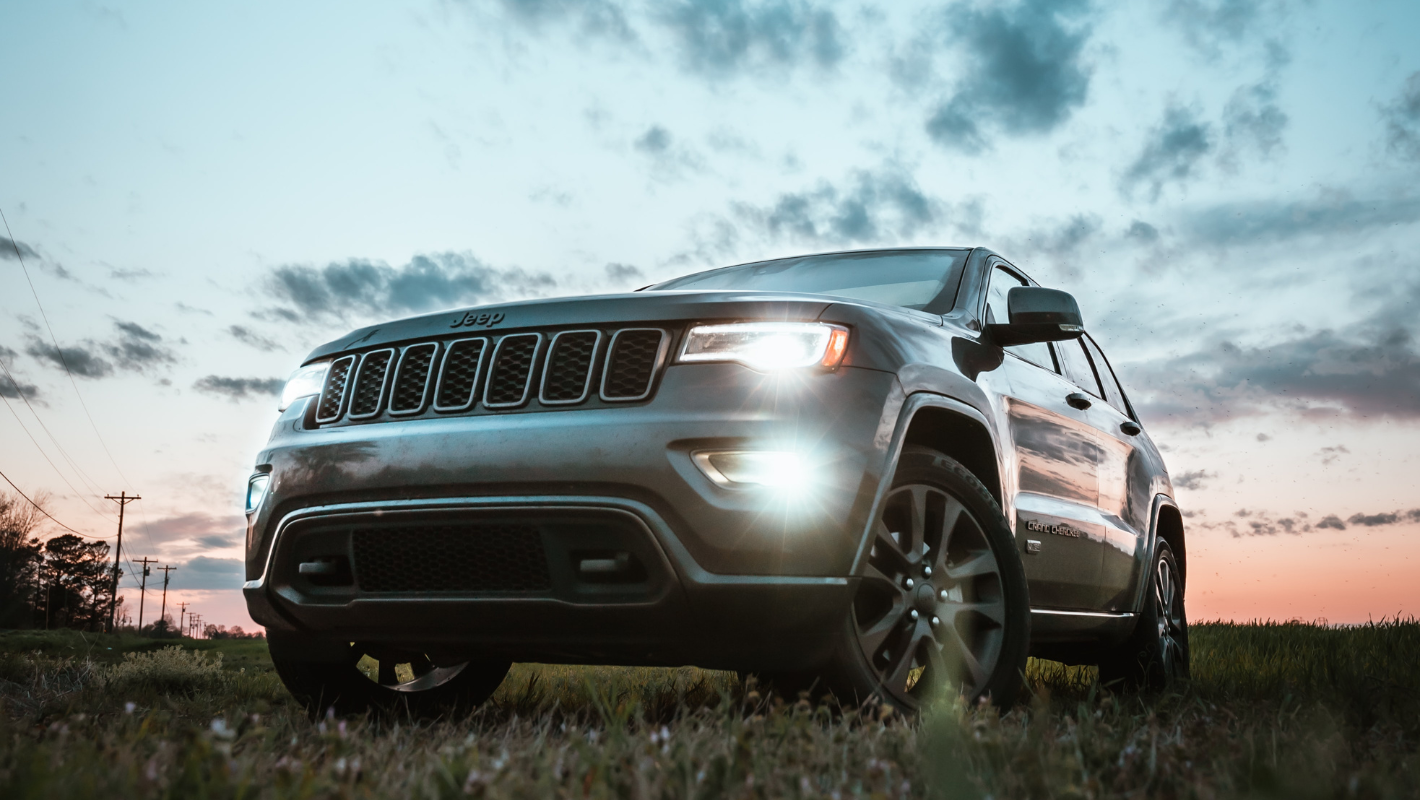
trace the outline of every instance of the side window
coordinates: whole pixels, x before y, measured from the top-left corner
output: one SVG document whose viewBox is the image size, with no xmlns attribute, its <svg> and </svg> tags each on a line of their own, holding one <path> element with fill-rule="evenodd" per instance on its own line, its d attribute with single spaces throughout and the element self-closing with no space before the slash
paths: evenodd
<svg viewBox="0 0 1420 800">
<path fill-rule="evenodd" d="M 1064 376 L 1078 386 L 1096 397 L 1104 397 L 1089 361 L 1081 344 L 1081 339 L 1061 341 L 1054 343 L 1055 351 L 1059 359 Z"/>
<path fill-rule="evenodd" d="M 998 265 L 992 271 L 988 290 L 985 320 L 987 324 L 1009 322 L 1007 299 L 1011 288 L 1029 285 L 1025 280 Z M 1031 363 L 1053 372 L 1056 368 L 1049 347 L 1045 342 L 1007 347 L 1005 350 Z"/>
<path fill-rule="evenodd" d="M 1129 408 L 1122 391 L 1106 359 L 1096 343 L 1090 337 L 1086 336 L 1081 338 L 1093 362 L 1100 381 L 1106 391 L 1104 396 L 1108 403 L 1123 414 L 1129 416 Z"/>
</svg>

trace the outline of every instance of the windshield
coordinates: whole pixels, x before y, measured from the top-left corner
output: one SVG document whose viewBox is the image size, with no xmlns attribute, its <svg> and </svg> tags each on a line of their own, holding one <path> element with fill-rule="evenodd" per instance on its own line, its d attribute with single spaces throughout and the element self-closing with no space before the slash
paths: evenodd
<svg viewBox="0 0 1420 800">
<path fill-rule="evenodd" d="M 859 252 L 808 256 L 759 262 L 698 273 L 651 286 L 648 290 L 719 290 L 724 289 L 801 292 L 830 295 L 940 313 L 945 312 L 953 301 L 958 278 L 969 251 L 937 249 Z M 953 296 L 940 298 L 949 287 Z"/>
</svg>

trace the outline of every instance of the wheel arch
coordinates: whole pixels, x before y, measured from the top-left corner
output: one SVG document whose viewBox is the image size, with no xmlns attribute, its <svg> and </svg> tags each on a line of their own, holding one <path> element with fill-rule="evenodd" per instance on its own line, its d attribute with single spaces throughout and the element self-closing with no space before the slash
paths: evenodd
<svg viewBox="0 0 1420 800">
<path fill-rule="evenodd" d="M 891 485 L 896 465 L 905 446 L 918 445 L 932 448 L 959 462 L 981 481 L 1000 506 L 1005 509 L 999 450 L 988 416 L 979 409 L 960 400 L 929 392 L 914 392 L 908 396 L 902 408 L 889 450 L 887 463 L 860 537 L 860 545 L 850 571 L 850 575 L 859 575 L 866 558 L 873 524 Z"/>
<path fill-rule="evenodd" d="M 1148 588 L 1149 574 L 1160 541 L 1167 543 L 1174 554 L 1186 591 L 1187 579 L 1186 539 L 1181 512 L 1172 498 L 1167 495 L 1160 494 L 1155 497 L 1150 529 L 1146 542 L 1147 546 L 1139 567 L 1139 577 L 1136 595 L 1132 610 L 1137 613 L 1142 610 Z"/>
</svg>

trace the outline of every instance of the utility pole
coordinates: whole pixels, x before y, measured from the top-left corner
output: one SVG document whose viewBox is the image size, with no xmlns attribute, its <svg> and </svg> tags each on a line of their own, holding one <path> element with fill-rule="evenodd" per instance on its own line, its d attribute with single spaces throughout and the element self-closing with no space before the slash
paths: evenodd
<svg viewBox="0 0 1420 800">
<path fill-rule="evenodd" d="M 122 532 L 125 506 L 130 502 L 141 499 L 141 496 L 127 496 L 125 491 L 121 491 L 120 496 L 116 497 L 110 495 L 104 497 L 118 503 L 120 507 L 120 512 L 117 541 L 115 550 L 109 631 L 112 634 L 115 630 L 115 617 L 119 578 L 120 572 L 119 565 L 121 557 Z"/>
<path fill-rule="evenodd" d="M 189 604 L 183 601 L 180 605 L 180 619 L 178 629 L 179 636 L 185 635 L 184 616 L 186 609 Z"/>
<path fill-rule="evenodd" d="M 201 619 L 202 615 L 194 614 L 189 616 L 193 629 L 193 634 L 192 638 L 197 639 L 201 638 Z"/>
<path fill-rule="evenodd" d="M 167 592 L 170 571 L 177 569 L 176 566 L 166 565 L 160 568 L 165 573 L 164 577 L 163 592 L 162 609 L 160 612 L 160 620 L 165 619 L 166 591 Z"/>
<path fill-rule="evenodd" d="M 138 621 L 138 631 L 141 635 L 142 627 L 144 601 L 146 586 L 146 579 L 150 574 L 149 564 L 157 563 L 155 560 L 145 557 L 139 560 L 142 565 L 140 591 L 140 613 Z"/>
</svg>

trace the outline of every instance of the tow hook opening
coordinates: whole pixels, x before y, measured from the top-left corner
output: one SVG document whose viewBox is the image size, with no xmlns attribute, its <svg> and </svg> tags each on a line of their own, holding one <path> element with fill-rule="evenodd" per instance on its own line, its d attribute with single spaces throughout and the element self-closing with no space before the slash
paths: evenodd
<svg viewBox="0 0 1420 800">
<path fill-rule="evenodd" d="M 298 564 L 298 573 L 313 586 L 330 587 L 353 585 L 354 581 L 349 559 L 342 555 L 316 557 Z"/>
<path fill-rule="evenodd" d="M 572 559 L 579 580 L 586 583 L 632 584 L 645 582 L 647 578 L 646 570 L 638 558 L 628 551 L 612 550 L 580 550 L 572 552 Z"/>
</svg>

